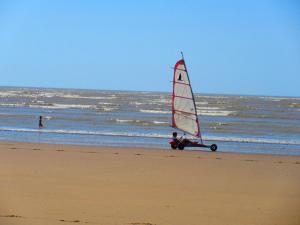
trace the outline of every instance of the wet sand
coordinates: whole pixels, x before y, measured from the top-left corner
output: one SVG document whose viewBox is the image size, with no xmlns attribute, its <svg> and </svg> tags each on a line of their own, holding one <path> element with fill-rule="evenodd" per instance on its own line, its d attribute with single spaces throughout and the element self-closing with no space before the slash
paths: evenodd
<svg viewBox="0 0 300 225">
<path fill-rule="evenodd" d="M 196 151 L 183 151 L 112 148 L 105 148 L 21 143 L 3 142 L 0 145 L 0 225 L 56 225 L 79 224 L 120 225 L 194 225 L 204 224 L 209 225 L 267 225 L 293 225 L 300 224 L 300 156 L 287 156 L 253 155 Z"/>
</svg>

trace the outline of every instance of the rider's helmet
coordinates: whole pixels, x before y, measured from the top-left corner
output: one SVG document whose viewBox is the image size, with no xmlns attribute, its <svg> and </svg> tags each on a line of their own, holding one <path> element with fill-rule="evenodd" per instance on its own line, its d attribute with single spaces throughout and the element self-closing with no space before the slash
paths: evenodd
<svg viewBox="0 0 300 225">
<path fill-rule="evenodd" d="M 177 132 L 173 132 L 172 135 L 175 139 L 177 136 Z"/>
</svg>

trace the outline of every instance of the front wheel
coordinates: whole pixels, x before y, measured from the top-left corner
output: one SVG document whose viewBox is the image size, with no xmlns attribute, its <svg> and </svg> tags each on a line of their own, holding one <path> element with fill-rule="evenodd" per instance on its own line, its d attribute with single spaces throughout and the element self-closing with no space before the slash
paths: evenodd
<svg viewBox="0 0 300 225">
<path fill-rule="evenodd" d="M 177 147 L 176 145 L 171 144 L 171 148 L 175 150 Z"/>
<path fill-rule="evenodd" d="M 210 147 L 211 152 L 212 151 L 216 151 L 217 149 L 217 145 L 216 144 L 212 144 Z"/>
</svg>

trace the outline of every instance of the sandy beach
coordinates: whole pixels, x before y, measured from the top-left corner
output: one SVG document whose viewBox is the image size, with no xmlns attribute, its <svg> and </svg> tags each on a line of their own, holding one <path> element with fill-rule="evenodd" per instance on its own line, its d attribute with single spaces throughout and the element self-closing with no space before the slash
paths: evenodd
<svg viewBox="0 0 300 225">
<path fill-rule="evenodd" d="M 212 225 L 232 225 L 236 224 L 245 225 L 272 225 L 276 224 L 295 225 L 300 223 L 300 157 L 203 152 L 199 151 L 173 151 L 154 149 L 138 149 L 106 148 L 4 142 L 0 144 L 0 225 L 53 225 L 76 224 L 122 225 L 197 225 L 201 224 Z"/>
</svg>

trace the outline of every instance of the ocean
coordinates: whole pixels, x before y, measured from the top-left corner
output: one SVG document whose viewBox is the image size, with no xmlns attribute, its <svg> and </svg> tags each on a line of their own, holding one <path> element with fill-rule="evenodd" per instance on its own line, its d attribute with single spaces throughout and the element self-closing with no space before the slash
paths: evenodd
<svg viewBox="0 0 300 225">
<path fill-rule="evenodd" d="M 171 126 L 171 93 L 91 90 L 63 89 L 33 88 L 0 87 L 0 141 L 10 141 L 61 144 L 118 147 L 138 147 L 170 149 L 168 142 L 174 130 Z M 242 96 L 195 94 L 196 102 L 202 137 L 206 144 L 217 143 L 219 152 L 229 152 L 290 155 L 300 155 L 300 98 L 257 96 Z M 39 129 L 38 125 L 39 116 L 43 116 L 44 129 Z M 185 148 L 189 150 L 201 150 L 198 148 Z M 211 151 L 208 149 L 200 149 L 204 151 Z"/>
</svg>

